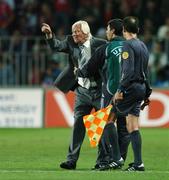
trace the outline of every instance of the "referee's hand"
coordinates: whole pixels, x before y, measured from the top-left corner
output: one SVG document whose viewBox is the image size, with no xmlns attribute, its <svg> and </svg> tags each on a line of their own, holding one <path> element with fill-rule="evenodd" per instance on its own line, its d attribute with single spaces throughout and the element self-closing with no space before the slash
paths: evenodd
<svg viewBox="0 0 169 180">
<path fill-rule="evenodd" d="M 145 99 L 140 108 L 141 110 L 145 110 L 143 109 L 150 104 L 150 101 L 148 97 L 147 99 Z"/>
<path fill-rule="evenodd" d="M 114 96 L 114 98 L 113 102 L 116 103 L 118 101 L 122 100 L 123 98 L 123 92 L 119 92 L 117 91 Z"/>
</svg>

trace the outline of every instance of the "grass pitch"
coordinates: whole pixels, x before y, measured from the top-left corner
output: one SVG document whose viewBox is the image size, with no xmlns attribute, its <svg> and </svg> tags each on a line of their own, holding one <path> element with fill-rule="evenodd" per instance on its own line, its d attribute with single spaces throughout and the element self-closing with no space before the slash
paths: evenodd
<svg viewBox="0 0 169 180">
<path fill-rule="evenodd" d="M 143 142 L 143 158 L 146 170 L 145 172 L 124 172 L 120 170 L 102 172 L 90 171 L 91 167 L 95 164 L 97 149 L 93 149 L 89 147 L 89 143 L 87 137 L 86 137 L 81 150 L 81 154 L 77 166 L 77 170 L 73 171 L 63 170 L 59 168 L 59 163 L 65 160 L 71 135 L 71 129 L 52 128 L 50 129 L 0 129 L 0 180 L 73 180 L 114 180 L 137 180 L 141 179 L 150 180 L 169 180 L 169 129 L 143 129 L 141 130 Z M 132 163 L 132 152 L 130 147 L 129 150 L 128 157 L 124 169 L 130 161 Z"/>
</svg>

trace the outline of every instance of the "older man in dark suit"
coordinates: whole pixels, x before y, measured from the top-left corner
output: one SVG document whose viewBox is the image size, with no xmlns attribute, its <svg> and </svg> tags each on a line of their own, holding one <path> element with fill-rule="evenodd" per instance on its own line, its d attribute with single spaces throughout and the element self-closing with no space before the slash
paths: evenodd
<svg viewBox="0 0 169 180">
<path fill-rule="evenodd" d="M 106 41 L 93 37 L 90 32 L 90 29 L 86 21 L 78 21 L 72 25 L 72 35 L 68 35 L 65 40 L 61 41 L 55 38 L 53 34 L 49 25 L 44 23 L 42 25 L 41 29 L 45 34 L 49 44 L 52 50 L 59 52 L 63 52 L 68 53 L 69 57 L 68 65 L 65 69 L 55 81 L 55 86 L 59 89 L 65 93 L 69 91 L 75 89 L 76 97 L 74 109 L 74 117 L 75 121 L 73 131 L 72 139 L 69 148 L 67 157 L 67 161 L 60 164 L 60 167 L 66 169 L 76 169 L 76 163 L 79 157 L 80 150 L 85 136 L 85 128 L 83 122 L 83 116 L 90 113 L 93 108 L 97 111 L 100 107 L 101 93 L 102 82 L 99 74 L 97 73 L 92 77 L 89 78 L 75 77 L 74 73 L 74 69 L 81 67 L 89 60 L 94 53 L 98 47 L 106 43 Z"/>
</svg>

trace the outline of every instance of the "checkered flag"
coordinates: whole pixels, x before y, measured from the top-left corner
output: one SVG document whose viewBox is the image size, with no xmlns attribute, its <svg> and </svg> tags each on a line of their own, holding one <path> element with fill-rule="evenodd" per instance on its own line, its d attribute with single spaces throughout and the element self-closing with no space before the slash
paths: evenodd
<svg viewBox="0 0 169 180">
<path fill-rule="evenodd" d="M 103 130 L 107 122 L 110 112 L 110 111 L 112 107 L 112 105 L 110 105 L 105 108 L 99 110 L 89 115 L 84 116 L 83 118 L 84 124 L 86 128 L 87 134 L 88 135 L 91 147 L 96 147 L 98 144 L 100 139 L 103 132 Z"/>
</svg>

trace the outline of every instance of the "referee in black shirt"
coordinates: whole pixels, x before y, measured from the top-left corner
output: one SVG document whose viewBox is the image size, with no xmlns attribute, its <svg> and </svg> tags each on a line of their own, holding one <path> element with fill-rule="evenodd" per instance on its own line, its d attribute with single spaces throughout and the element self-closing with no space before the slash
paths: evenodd
<svg viewBox="0 0 169 180">
<path fill-rule="evenodd" d="M 138 22 L 138 18 L 130 16 L 123 19 L 123 35 L 126 40 L 123 45 L 121 59 L 121 78 L 120 82 L 119 87 L 114 97 L 114 105 L 112 111 L 112 119 L 115 114 L 121 114 L 126 115 L 127 124 L 127 128 L 130 134 L 132 147 L 134 155 L 134 162 L 129 164 L 129 167 L 125 170 L 130 171 L 145 171 L 144 165 L 142 160 L 141 145 L 142 147 L 141 135 L 139 131 L 139 125 L 138 120 L 141 107 L 141 103 L 143 100 L 146 104 L 149 100 L 148 99 L 151 93 L 151 89 L 147 80 L 148 74 L 148 65 L 149 53 L 144 43 L 137 38 L 137 34 L 139 29 Z"/>
</svg>

